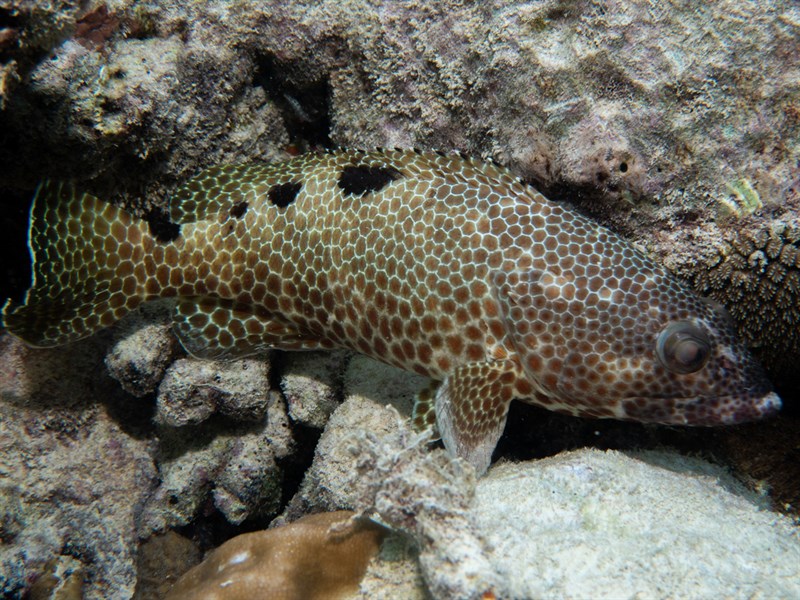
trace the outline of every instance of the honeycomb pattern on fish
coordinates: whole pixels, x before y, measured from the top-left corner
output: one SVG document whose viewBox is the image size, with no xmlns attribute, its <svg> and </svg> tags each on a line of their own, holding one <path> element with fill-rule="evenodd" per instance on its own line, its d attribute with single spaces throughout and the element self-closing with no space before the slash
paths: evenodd
<svg viewBox="0 0 800 600">
<path fill-rule="evenodd" d="M 693 294 L 652 261 L 606 229 L 547 199 L 499 166 L 460 156 L 398 150 L 305 155 L 281 164 L 214 167 L 189 180 L 173 197 L 169 216 L 181 229 L 172 240 L 159 240 L 142 221 L 92 198 L 49 183 L 40 189 L 32 210 L 31 244 L 36 277 L 24 305 L 8 304 L 4 310 L 7 328 L 33 344 L 48 346 L 76 339 L 106 325 L 143 300 L 176 296 L 175 330 L 187 350 L 198 356 L 231 357 L 278 349 L 350 348 L 403 369 L 432 377 L 443 384 L 418 399 L 414 420 L 419 427 L 438 423 L 447 447 L 485 469 L 504 424 L 509 401 L 514 397 L 569 414 L 671 423 L 706 424 L 738 422 L 774 411 L 780 403 L 759 368 L 734 336 L 724 309 Z M 60 273 L 52 267 L 61 255 L 67 256 Z"/>
</svg>

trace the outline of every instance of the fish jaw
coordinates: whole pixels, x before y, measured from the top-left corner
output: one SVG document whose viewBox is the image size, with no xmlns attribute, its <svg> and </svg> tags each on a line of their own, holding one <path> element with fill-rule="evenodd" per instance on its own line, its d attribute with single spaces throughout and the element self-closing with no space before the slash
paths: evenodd
<svg viewBox="0 0 800 600">
<path fill-rule="evenodd" d="M 760 395 L 745 394 L 707 398 L 692 398 L 688 399 L 672 398 L 631 398 L 621 401 L 622 419 L 671 425 L 706 426 L 734 425 L 759 420 L 776 414 L 781 409 L 782 401 L 775 391 L 768 391 Z"/>
</svg>

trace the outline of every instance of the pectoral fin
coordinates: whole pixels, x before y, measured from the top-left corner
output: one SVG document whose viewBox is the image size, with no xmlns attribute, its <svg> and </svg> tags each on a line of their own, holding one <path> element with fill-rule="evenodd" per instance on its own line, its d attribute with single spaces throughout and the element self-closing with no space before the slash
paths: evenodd
<svg viewBox="0 0 800 600">
<path fill-rule="evenodd" d="M 434 381 L 416 394 L 412 414 L 412 423 L 415 430 L 420 432 L 431 429 L 435 438 L 439 436 L 436 421 L 435 405 L 436 393 L 442 382 Z"/>
<path fill-rule="evenodd" d="M 576 300 L 577 285 L 570 277 L 552 272 L 532 269 L 495 274 L 494 279 L 496 300 L 511 340 L 529 381 L 535 383 L 540 390 L 550 396 L 565 392 L 559 369 L 567 362 L 569 349 L 558 341 L 562 338 L 579 342 L 586 339 L 588 320 L 581 314 L 585 303 Z M 544 330 L 540 326 L 557 328 L 562 336 L 540 335 Z M 610 301 L 599 297 L 592 302 L 592 307 L 600 309 Z M 556 357 L 558 367 L 541 357 Z M 534 323 L 540 327 L 537 332 Z"/>
<path fill-rule="evenodd" d="M 512 364 L 506 361 L 467 364 L 459 367 L 444 380 L 436 392 L 435 405 L 436 420 L 445 447 L 451 454 L 464 458 L 474 466 L 479 475 L 487 471 L 495 447 L 504 429 L 509 405 L 513 397 L 516 374 Z"/>
</svg>

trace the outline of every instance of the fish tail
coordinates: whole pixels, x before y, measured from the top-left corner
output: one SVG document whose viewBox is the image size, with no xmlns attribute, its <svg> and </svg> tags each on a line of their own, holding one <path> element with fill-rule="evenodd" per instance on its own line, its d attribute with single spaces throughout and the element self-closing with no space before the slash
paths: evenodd
<svg viewBox="0 0 800 600">
<path fill-rule="evenodd" d="M 10 332 L 33 346 L 44 347 L 56 346 L 86 337 L 121 318 L 144 300 L 145 259 L 147 246 L 153 242 L 147 223 L 125 211 L 88 194 L 76 192 L 73 186 L 67 183 L 43 182 L 37 190 L 31 207 L 28 243 L 32 261 L 32 282 L 22 304 L 9 300 L 2 309 L 3 326 Z"/>
</svg>

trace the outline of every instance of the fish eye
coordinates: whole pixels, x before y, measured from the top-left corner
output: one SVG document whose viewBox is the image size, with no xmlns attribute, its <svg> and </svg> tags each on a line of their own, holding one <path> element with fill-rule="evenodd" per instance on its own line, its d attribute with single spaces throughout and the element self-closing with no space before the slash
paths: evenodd
<svg viewBox="0 0 800 600">
<path fill-rule="evenodd" d="M 693 323 L 683 321 L 672 323 L 661 332 L 658 338 L 656 352 L 659 360 L 667 369 L 675 373 L 686 374 L 698 371 L 707 363 L 711 353 L 711 347 L 709 339 L 705 332 Z"/>
</svg>

